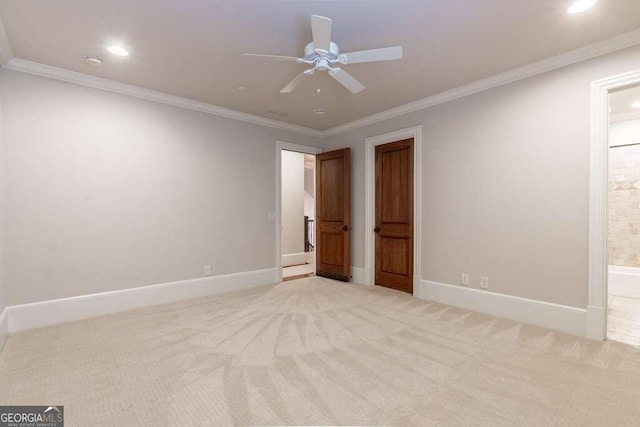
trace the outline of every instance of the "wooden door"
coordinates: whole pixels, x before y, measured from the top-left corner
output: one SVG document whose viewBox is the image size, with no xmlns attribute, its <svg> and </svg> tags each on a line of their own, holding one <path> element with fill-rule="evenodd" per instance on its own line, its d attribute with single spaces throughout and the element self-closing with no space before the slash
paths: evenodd
<svg viewBox="0 0 640 427">
<path fill-rule="evenodd" d="M 412 139 L 376 146 L 375 153 L 375 275 L 375 284 L 411 293 L 413 292 L 413 203 L 414 197 L 413 190 L 413 166 L 414 142 Z"/>
<path fill-rule="evenodd" d="M 316 181 L 316 275 L 344 281 L 350 281 L 350 236 L 351 232 L 350 217 L 350 189 L 350 148 L 324 153 L 317 155 Z"/>
</svg>

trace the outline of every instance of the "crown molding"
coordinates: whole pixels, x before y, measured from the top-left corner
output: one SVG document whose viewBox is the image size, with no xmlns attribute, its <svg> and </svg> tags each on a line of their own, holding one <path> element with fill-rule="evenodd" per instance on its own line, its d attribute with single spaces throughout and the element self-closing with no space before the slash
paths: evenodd
<svg viewBox="0 0 640 427">
<path fill-rule="evenodd" d="M 369 125 L 431 107 L 491 89 L 537 75 L 630 47 L 640 44 L 640 30 L 635 30 L 612 38 L 520 67 L 468 84 L 381 112 L 322 131 L 325 138 Z"/>
<path fill-rule="evenodd" d="M 253 124 L 315 137 L 323 137 L 322 131 L 254 115 L 210 104 L 141 87 L 103 78 L 17 58 L 12 58 L 4 68 L 54 79 L 112 92 L 201 112 L 217 116 L 236 120 Z"/>
<path fill-rule="evenodd" d="M 4 66 L 13 58 L 13 54 L 12 49 L 5 31 L 5 30 L 1 17 L 0 20 L 0 66 Z"/>
<path fill-rule="evenodd" d="M 51 66 L 13 57 L 9 43 L 0 20 L 0 61 L 5 68 L 122 94 L 249 123 L 320 138 L 332 136 L 431 107 L 564 67 L 640 44 L 640 29 L 636 30 L 590 45 L 517 68 L 409 103 L 328 129 L 318 130 L 250 114 L 145 88 Z"/>
</svg>

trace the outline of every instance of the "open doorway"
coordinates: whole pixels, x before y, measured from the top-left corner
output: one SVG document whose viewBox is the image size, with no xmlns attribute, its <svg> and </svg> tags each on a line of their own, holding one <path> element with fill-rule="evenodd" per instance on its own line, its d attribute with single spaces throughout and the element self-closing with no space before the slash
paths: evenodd
<svg viewBox="0 0 640 427">
<path fill-rule="evenodd" d="M 316 263 L 315 250 L 316 246 L 315 231 L 316 208 L 315 191 L 315 175 L 316 155 L 283 149 L 280 153 L 281 157 L 281 252 L 282 280 L 290 280 L 314 275 L 316 271 Z"/>
<path fill-rule="evenodd" d="M 608 239 L 607 338 L 613 340 L 633 345 L 640 346 L 640 85 L 610 92 L 608 176 Z"/>
</svg>

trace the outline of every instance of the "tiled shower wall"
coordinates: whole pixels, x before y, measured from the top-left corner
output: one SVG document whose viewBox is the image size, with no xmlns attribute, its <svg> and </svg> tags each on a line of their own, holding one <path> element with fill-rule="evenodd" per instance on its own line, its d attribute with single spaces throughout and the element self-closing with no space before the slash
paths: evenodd
<svg viewBox="0 0 640 427">
<path fill-rule="evenodd" d="M 617 266 L 640 267 L 640 145 L 611 147 L 609 151 L 609 264 Z"/>
</svg>

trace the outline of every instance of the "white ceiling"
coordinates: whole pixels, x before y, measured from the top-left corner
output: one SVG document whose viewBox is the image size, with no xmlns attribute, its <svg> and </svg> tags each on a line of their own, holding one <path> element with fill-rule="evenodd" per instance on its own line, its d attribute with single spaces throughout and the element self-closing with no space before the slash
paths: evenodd
<svg viewBox="0 0 640 427">
<path fill-rule="evenodd" d="M 94 75 L 257 115 L 317 129 L 325 129 L 376 113 L 517 67 L 609 38 L 637 28 L 640 24 L 640 0 L 600 0 L 596 7 L 584 14 L 571 16 L 565 13 L 569 0 L 354 0 L 335 1 L 263 0 L 0 0 L 0 13 L 15 57 Z M 345 67 L 368 88 L 363 93 L 352 95 L 325 74 L 316 74 L 291 94 L 279 94 L 280 89 L 305 67 L 300 64 L 257 60 L 240 56 L 244 52 L 298 56 L 311 38 L 309 21 L 311 13 L 333 18 L 333 39 L 343 52 L 398 45 L 404 47 L 404 58 L 399 61 L 352 65 Z M 104 47 L 111 43 L 121 43 L 132 52 L 128 58 L 113 57 Z M 84 64 L 85 55 L 99 55 L 104 61 L 103 67 L 97 68 Z M 325 116 L 313 114 L 315 108 L 327 110 Z"/>
</svg>

